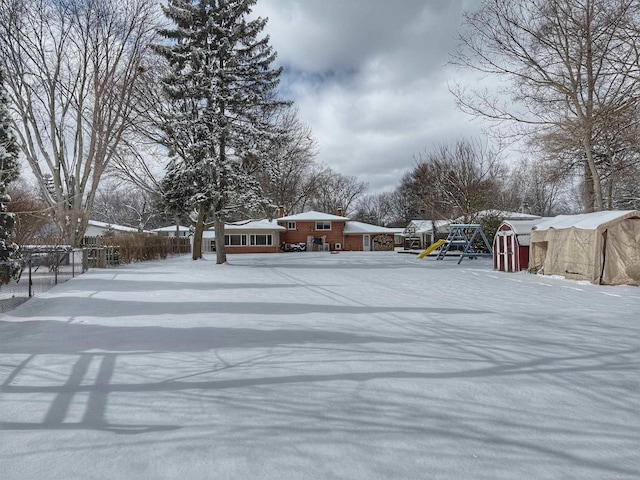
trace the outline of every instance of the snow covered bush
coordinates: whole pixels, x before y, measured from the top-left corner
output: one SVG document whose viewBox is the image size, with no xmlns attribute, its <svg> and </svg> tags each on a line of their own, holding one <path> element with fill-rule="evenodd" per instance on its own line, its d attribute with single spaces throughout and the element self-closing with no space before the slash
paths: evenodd
<svg viewBox="0 0 640 480">
<path fill-rule="evenodd" d="M 13 134 L 11 130 L 10 118 L 7 106 L 8 103 L 4 88 L 4 75 L 0 69 L 0 283 L 8 283 L 11 277 L 18 278 L 22 268 L 22 261 L 18 251 L 18 247 L 11 239 L 11 233 L 16 220 L 13 213 L 8 212 L 8 203 L 12 200 L 7 193 L 8 184 L 18 177 L 18 168 L 17 164 L 18 148 Z"/>
</svg>

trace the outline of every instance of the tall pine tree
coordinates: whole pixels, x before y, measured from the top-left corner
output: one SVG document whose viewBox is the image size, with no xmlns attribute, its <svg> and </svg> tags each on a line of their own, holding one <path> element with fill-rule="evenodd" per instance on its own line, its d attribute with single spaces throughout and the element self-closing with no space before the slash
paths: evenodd
<svg viewBox="0 0 640 480">
<path fill-rule="evenodd" d="M 254 0 L 169 0 L 164 10 L 165 15 L 175 24 L 175 28 L 159 31 L 169 42 L 155 48 L 167 61 L 171 72 L 164 78 L 163 87 L 172 111 L 163 127 L 167 135 L 169 146 L 176 155 L 164 183 L 173 185 L 173 196 L 183 187 L 187 204 L 199 213 L 195 233 L 193 259 L 201 257 L 202 234 L 207 213 L 212 215 L 216 234 L 217 264 L 226 262 L 224 243 L 224 222 L 239 210 L 263 201 L 258 183 L 247 167 L 246 158 L 261 159 L 261 147 L 274 132 L 271 122 L 272 112 L 284 103 L 276 99 L 276 91 L 281 70 L 272 68 L 275 55 L 267 37 L 259 37 L 266 23 L 266 18 L 248 19 Z"/>
<path fill-rule="evenodd" d="M 4 74 L 0 69 L 0 279 L 1 283 L 7 283 L 12 276 L 16 277 L 21 270 L 20 260 L 17 245 L 9 240 L 15 221 L 14 214 L 8 212 L 8 204 L 11 200 L 7 192 L 9 184 L 18 177 L 18 166 L 17 162 L 18 148 L 15 138 L 11 130 L 11 122 L 8 110 L 8 102 L 4 87 Z"/>
</svg>

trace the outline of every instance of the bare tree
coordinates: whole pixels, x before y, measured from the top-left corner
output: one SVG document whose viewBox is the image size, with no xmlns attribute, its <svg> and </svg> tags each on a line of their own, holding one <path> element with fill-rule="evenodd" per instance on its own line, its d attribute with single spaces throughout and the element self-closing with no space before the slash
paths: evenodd
<svg viewBox="0 0 640 480">
<path fill-rule="evenodd" d="M 276 124 L 281 134 L 272 139 L 264 160 L 266 167 L 257 172 L 264 192 L 272 202 L 279 206 L 283 206 L 287 214 L 297 213 L 302 211 L 308 198 L 313 195 L 318 185 L 318 180 L 323 172 L 323 168 L 317 165 L 315 160 L 318 150 L 317 143 L 309 126 L 301 123 L 297 116 L 297 110 L 293 107 L 286 107 L 277 112 Z"/>
<path fill-rule="evenodd" d="M 468 219 L 480 210 L 497 207 L 496 200 L 501 198 L 501 180 L 505 175 L 505 169 L 500 160 L 498 154 L 479 142 L 472 142 L 468 140 L 459 140 L 453 145 L 443 144 L 421 154 L 414 169 L 408 178 L 409 188 L 416 202 L 418 211 L 424 210 L 432 220 L 462 216 Z"/>
<path fill-rule="evenodd" d="M 11 99 L 19 145 L 39 184 L 42 195 L 53 210 L 56 221 L 67 243 L 78 245 L 83 237 L 101 177 L 117 153 L 135 122 L 135 85 L 144 70 L 148 46 L 156 37 L 157 2 L 153 0 L 123 0 L 116 2 L 108 0 L 0 0 L 0 60 L 9 75 L 7 85 Z M 52 182 L 46 182 L 47 173 Z"/>
<path fill-rule="evenodd" d="M 567 207 L 569 199 L 565 198 L 565 193 L 570 190 L 568 186 L 572 180 L 571 176 L 564 175 L 553 165 L 544 162 L 523 160 L 513 168 L 511 175 L 505 186 L 505 194 L 509 199 L 505 202 L 510 205 L 510 209 L 518 209 L 525 213 L 542 216 L 550 216 L 562 213 L 569 213 Z"/>
<path fill-rule="evenodd" d="M 640 209 L 640 166 L 636 165 L 626 171 L 627 174 L 616 182 L 613 191 L 612 199 L 614 199 L 611 205 L 611 208 L 625 210 Z"/>
<path fill-rule="evenodd" d="M 500 122 L 509 122 L 517 127 L 519 132 L 541 137 L 552 134 L 556 142 L 581 150 L 580 160 L 583 164 L 588 209 L 602 210 L 604 206 L 602 180 L 596 153 L 596 146 L 607 121 L 623 111 L 636 111 L 640 98 L 637 87 L 638 57 L 637 35 L 629 35 L 638 21 L 638 0 L 620 0 L 611 2 L 602 0 L 484 0 L 478 10 L 464 14 L 464 32 L 461 36 L 461 48 L 453 55 L 453 63 L 502 82 L 503 89 L 493 96 L 488 90 L 465 89 L 460 84 L 452 88 L 460 106 L 464 111 Z"/>
<path fill-rule="evenodd" d="M 129 226 L 140 231 L 154 227 L 153 220 L 162 214 L 157 207 L 160 199 L 154 194 L 141 189 L 129 183 L 123 183 L 114 177 L 105 180 L 97 191 L 92 218 L 104 222 Z"/>
<path fill-rule="evenodd" d="M 356 202 L 366 191 L 368 187 L 368 183 L 359 181 L 356 177 L 342 175 L 327 168 L 319 178 L 317 178 L 318 186 L 314 194 L 309 203 L 312 209 L 320 211 L 335 214 L 340 208 L 347 217 Z"/>
<path fill-rule="evenodd" d="M 386 193 L 364 195 L 357 200 L 355 206 L 355 213 L 350 215 L 351 220 L 361 221 L 361 222 L 384 226 L 389 226 L 397 220 L 394 215 L 393 204 L 395 199 L 394 194 L 385 192 Z"/>
</svg>

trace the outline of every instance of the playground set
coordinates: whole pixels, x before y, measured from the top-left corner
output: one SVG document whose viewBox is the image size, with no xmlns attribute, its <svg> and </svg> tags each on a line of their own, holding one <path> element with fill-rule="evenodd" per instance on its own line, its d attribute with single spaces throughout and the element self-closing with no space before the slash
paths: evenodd
<svg viewBox="0 0 640 480">
<path fill-rule="evenodd" d="M 443 260 L 450 251 L 452 247 L 462 248 L 459 252 L 459 256 L 458 265 L 464 258 L 493 257 L 493 251 L 491 245 L 479 224 L 450 224 L 448 238 L 439 240 L 418 255 L 418 259 L 422 259 L 439 249 L 436 259 Z"/>
</svg>

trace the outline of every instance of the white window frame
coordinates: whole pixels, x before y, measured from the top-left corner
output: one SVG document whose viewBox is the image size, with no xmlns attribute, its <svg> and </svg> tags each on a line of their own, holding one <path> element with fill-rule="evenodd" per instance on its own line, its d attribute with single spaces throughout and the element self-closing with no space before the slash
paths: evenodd
<svg viewBox="0 0 640 480">
<path fill-rule="evenodd" d="M 273 246 L 273 235 L 271 234 L 251 234 L 250 237 L 250 245 L 253 246 Z M 265 237 L 265 239 L 266 243 L 257 243 L 256 241 L 257 237 Z"/>
<path fill-rule="evenodd" d="M 287 225 L 287 229 L 290 230 L 295 230 L 297 229 L 297 225 L 295 221 L 289 221 Z"/>
<path fill-rule="evenodd" d="M 332 229 L 331 226 L 331 222 L 329 221 L 316 221 L 315 231 L 329 231 Z"/>
<path fill-rule="evenodd" d="M 225 234 L 225 246 L 247 246 L 247 235 L 245 234 Z M 230 242 L 232 237 L 240 237 L 240 243 L 235 244 Z"/>
</svg>

